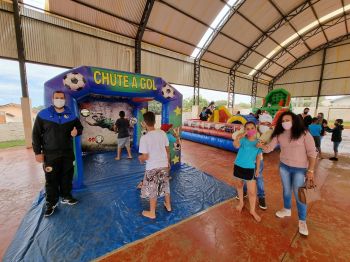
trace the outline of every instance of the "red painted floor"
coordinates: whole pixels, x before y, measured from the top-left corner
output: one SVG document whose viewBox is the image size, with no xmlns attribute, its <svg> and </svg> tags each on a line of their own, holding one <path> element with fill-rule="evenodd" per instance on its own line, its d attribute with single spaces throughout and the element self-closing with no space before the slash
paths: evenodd
<svg viewBox="0 0 350 262">
<path fill-rule="evenodd" d="M 281 186 L 278 175 L 278 156 L 276 152 L 265 156 L 265 186 L 268 211 L 258 211 L 262 218 L 262 223 L 255 223 L 246 209 L 239 215 L 234 208 L 237 200 L 229 200 L 185 221 L 140 241 L 131 244 L 102 258 L 103 261 L 319 261 L 350 261 L 350 197 L 350 152 L 346 151 L 337 164 L 326 159 L 319 161 L 316 174 L 318 183 L 321 187 L 323 200 L 311 205 L 308 210 L 309 237 L 301 237 L 297 232 L 297 222 L 296 209 L 294 205 L 292 218 L 282 219 L 276 218 L 274 214 L 276 210 L 282 207 L 282 199 Z M 17 147 L 16 149 L 0 150 L 0 259 L 12 239 L 23 216 L 43 185 L 44 179 L 40 165 L 34 162 L 32 151 Z M 235 154 L 195 143 L 184 141 L 183 146 L 183 162 L 188 163 L 208 173 L 233 186 L 232 171 Z M 330 150 L 326 142 L 325 152 Z"/>
</svg>

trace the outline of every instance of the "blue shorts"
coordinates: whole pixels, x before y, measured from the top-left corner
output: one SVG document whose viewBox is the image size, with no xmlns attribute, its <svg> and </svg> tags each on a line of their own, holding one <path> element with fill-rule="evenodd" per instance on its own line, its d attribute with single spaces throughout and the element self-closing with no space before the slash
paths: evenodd
<svg viewBox="0 0 350 262">
<path fill-rule="evenodd" d="M 338 152 L 338 150 L 339 144 L 342 142 L 333 142 L 333 146 L 334 152 Z"/>
</svg>

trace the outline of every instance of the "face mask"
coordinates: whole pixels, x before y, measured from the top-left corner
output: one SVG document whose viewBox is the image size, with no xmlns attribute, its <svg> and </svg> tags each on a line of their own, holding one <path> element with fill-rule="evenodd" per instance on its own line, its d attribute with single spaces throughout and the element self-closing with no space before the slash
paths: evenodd
<svg viewBox="0 0 350 262">
<path fill-rule="evenodd" d="M 285 130 L 288 130 L 292 128 L 292 122 L 290 121 L 288 122 L 283 122 L 282 125 Z"/>
<path fill-rule="evenodd" d="M 247 135 L 250 136 L 250 137 L 255 135 L 256 134 L 256 130 L 249 130 L 248 132 L 247 130 Z"/>
<path fill-rule="evenodd" d="M 65 99 L 55 99 L 54 98 L 53 103 L 56 108 L 60 108 L 59 109 L 64 107 L 65 103 Z"/>
<path fill-rule="evenodd" d="M 308 111 L 304 111 L 304 114 L 307 115 L 308 113 Z"/>
<path fill-rule="evenodd" d="M 264 125 L 260 125 L 259 128 L 260 133 L 264 133 L 268 131 L 270 128 L 269 127 Z"/>
</svg>

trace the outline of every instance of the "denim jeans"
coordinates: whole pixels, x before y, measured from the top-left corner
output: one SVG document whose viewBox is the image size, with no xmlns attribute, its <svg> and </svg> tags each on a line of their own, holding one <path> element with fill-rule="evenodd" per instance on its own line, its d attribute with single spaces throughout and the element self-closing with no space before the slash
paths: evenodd
<svg viewBox="0 0 350 262">
<path fill-rule="evenodd" d="M 283 189 L 284 209 L 291 209 L 291 205 L 292 191 L 293 190 L 297 205 L 298 213 L 299 220 L 305 221 L 307 213 L 307 206 L 299 201 L 298 196 L 298 189 L 304 185 L 306 174 L 307 168 L 291 167 L 281 162 L 280 163 L 280 175 L 282 183 Z"/>
<path fill-rule="evenodd" d="M 265 161 L 261 160 L 260 165 L 259 175 L 256 179 L 257 187 L 257 194 L 258 198 L 264 198 L 265 196 L 264 187 L 263 172 L 264 166 L 264 162 Z M 244 185 L 244 189 L 243 189 L 246 194 L 247 191 L 247 187 L 245 182 Z"/>
<path fill-rule="evenodd" d="M 340 144 L 340 142 L 333 142 L 333 148 L 334 152 L 338 153 L 336 152 L 338 152 L 338 148 Z"/>
</svg>

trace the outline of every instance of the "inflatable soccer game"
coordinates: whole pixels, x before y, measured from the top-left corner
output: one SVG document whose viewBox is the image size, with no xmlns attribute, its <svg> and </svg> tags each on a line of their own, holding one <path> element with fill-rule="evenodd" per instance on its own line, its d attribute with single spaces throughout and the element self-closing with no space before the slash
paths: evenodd
<svg viewBox="0 0 350 262">
<path fill-rule="evenodd" d="M 66 98 L 66 104 L 81 121 L 84 127 L 83 135 L 74 139 L 74 147 L 76 160 L 74 180 L 74 188 L 77 189 L 81 188 L 84 180 L 83 175 L 83 169 L 82 156 L 84 152 L 96 152 L 116 150 L 117 146 L 116 134 L 113 129 L 113 125 L 119 117 L 119 112 L 123 110 L 130 121 L 131 127 L 129 131 L 132 138 L 132 147 L 138 151 L 139 142 L 141 135 L 145 132 L 142 128 L 143 115 L 148 109 L 148 102 L 154 100 L 162 103 L 162 124 L 172 124 L 173 128 L 181 127 L 182 119 L 182 95 L 174 88 L 161 78 L 151 76 L 94 67 L 82 66 L 73 69 L 61 74 L 46 82 L 44 91 L 45 99 L 45 106 L 51 106 L 52 95 L 54 91 L 64 91 Z M 170 145 L 172 168 L 180 165 L 181 148 L 177 145 Z"/>
</svg>

